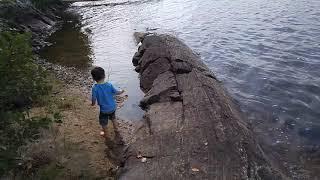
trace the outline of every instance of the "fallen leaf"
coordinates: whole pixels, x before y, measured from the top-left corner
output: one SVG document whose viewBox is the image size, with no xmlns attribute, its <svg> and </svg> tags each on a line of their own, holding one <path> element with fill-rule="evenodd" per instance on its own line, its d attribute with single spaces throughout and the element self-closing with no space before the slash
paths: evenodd
<svg viewBox="0 0 320 180">
<path fill-rule="evenodd" d="M 192 168 L 192 171 L 194 172 L 198 172 L 201 171 L 197 168 Z"/>
<path fill-rule="evenodd" d="M 142 163 L 145 163 L 147 160 L 147 158 L 143 157 L 141 160 Z"/>
</svg>

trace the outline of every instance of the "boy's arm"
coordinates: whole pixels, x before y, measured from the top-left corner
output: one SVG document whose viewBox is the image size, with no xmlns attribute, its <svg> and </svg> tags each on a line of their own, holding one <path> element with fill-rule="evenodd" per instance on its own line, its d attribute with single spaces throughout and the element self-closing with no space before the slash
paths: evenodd
<svg viewBox="0 0 320 180">
<path fill-rule="evenodd" d="M 115 93 L 118 95 L 122 94 L 123 92 L 124 94 L 124 90 L 120 89 L 122 90 L 119 90 Z"/>
<path fill-rule="evenodd" d="M 92 99 L 92 104 L 90 105 L 95 106 L 96 102 L 96 99 Z"/>
<path fill-rule="evenodd" d="M 92 90 L 92 99 L 91 97 L 92 104 L 90 105 L 94 106 L 96 103 L 96 94 L 93 88 Z"/>
<path fill-rule="evenodd" d="M 111 84 L 112 90 L 112 92 L 117 95 L 119 95 L 125 92 L 124 91 L 124 90 L 116 88 L 112 85 Z"/>
</svg>

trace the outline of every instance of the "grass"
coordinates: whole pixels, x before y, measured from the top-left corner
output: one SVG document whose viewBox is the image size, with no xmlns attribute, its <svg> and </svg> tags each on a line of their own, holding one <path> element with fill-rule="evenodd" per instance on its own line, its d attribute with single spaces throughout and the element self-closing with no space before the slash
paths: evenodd
<svg viewBox="0 0 320 180">
<path fill-rule="evenodd" d="M 17 179 L 22 179 L 26 177 L 29 179 L 53 180 L 64 179 L 90 179 L 95 176 L 90 172 L 89 161 L 89 156 L 87 152 L 81 151 L 80 144 L 73 142 L 71 142 L 65 133 L 59 130 L 60 125 L 65 121 L 65 117 L 63 115 L 65 111 L 72 111 L 76 108 L 75 106 L 80 103 L 79 98 L 74 95 L 65 93 L 63 89 L 65 89 L 63 83 L 56 79 L 53 75 L 49 75 L 48 78 L 52 87 L 52 92 L 40 98 L 34 103 L 34 107 L 30 109 L 29 116 L 31 118 L 43 117 L 52 120 L 47 129 L 41 129 L 37 136 L 36 140 L 30 141 L 25 145 L 19 148 L 19 156 L 17 156 L 19 160 L 11 173 L 15 175 Z M 7 175 L 10 177 L 9 172 Z"/>
<path fill-rule="evenodd" d="M 89 179 L 94 176 L 89 172 L 88 167 L 89 162 L 88 155 L 78 150 L 81 149 L 79 145 L 75 143 L 69 142 L 67 138 L 58 131 L 56 127 L 52 126 L 49 130 L 43 131 L 41 137 L 37 143 L 31 143 L 21 149 L 24 151 L 24 161 L 21 166 L 24 171 L 17 176 L 22 177 L 27 177 L 31 179 L 58 180 L 67 178 L 68 179 Z"/>
</svg>

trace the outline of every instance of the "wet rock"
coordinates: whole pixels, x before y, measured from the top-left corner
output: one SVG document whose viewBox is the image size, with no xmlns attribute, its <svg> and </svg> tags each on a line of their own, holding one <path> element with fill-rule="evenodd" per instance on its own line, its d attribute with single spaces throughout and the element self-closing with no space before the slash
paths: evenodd
<svg viewBox="0 0 320 180">
<path fill-rule="evenodd" d="M 140 58 L 141 60 L 141 54 L 138 52 L 136 52 L 132 60 L 132 64 L 133 62 L 134 66 L 137 66 L 139 63 Z"/>
<path fill-rule="evenodd" d="M 165 72 L 169 70 L 170 69 L 170 65 L 167 59 L 165 58 L 160 58 L 148 65 L 142 66 L 141 75 L 141 81 L 140 85 L 143 91 L 144 90 L 146 92 L 151 89 L 153 82 L 160 74 Z"/>
<path fill-rule="evenodd" d="M 137 32 L 134 33 L 134 37 L 135 39 L 137 44 L 141 42 L 144 38 L 145 37 L 148 35 L 152 34 L 151 33 Z"/>
<path fill-rule="evenodd" d="M 125 172 L 121 174 L 120 179 L 284 179 L 279 170 L 272 166 L 256 141 L 252 132 L 244 120 L 242 114 L 216 78 L 193 51 L 178 39 L 167 35 L 150 35 L 145 36 L 139 49 L 141 58 L 134 64 L 139 64 L 140 86 L 146 94 L 140 104 L 147 110 L 141 125 L 137 128 L 126 152 Z M 151 156 L 152 158 L 143 164 L 136 158 L 136 154 L 140 154 L 144 157 Z"/>
<path fill-rule="evenodd" d="M 135 71 L 139 73 L 141 69 L 140 66 L 136 66 L 135 69 Z"/>
</svg>

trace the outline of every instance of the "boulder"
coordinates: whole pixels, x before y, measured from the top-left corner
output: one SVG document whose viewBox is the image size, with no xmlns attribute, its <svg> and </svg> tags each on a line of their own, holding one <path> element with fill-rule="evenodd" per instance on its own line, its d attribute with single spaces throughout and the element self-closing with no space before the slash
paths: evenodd
<svg viewBox="0 0 320 180">
<path fill-rule="evenodd" d="M 246 123 L 246 119 L 217 79 L 195 53 L 181 41 L 174 37 L 167 35 L 148 35 L 143 38 L 139 51 L 139 63 L 134 64 L 139 67 L 141 89 L 146 93 L 141 105 L 146 111 L 143 121 L 143 126 L 136 130 L 134 141 L 130 143 L 125 154 L 126 161 L 119 179 L 123 180 L 162 179 L 172 179 L 191 180 L 200 179 L 285 179 L 284 175 L 270 162 L 257 142 L 252 131 Z"/>
</svg>

